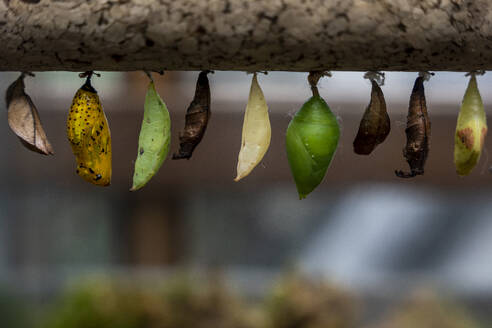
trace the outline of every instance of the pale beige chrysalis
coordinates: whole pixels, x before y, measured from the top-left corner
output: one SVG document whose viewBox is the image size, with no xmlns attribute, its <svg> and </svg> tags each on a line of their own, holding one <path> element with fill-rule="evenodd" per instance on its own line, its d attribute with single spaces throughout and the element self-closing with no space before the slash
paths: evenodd
<svg viewBox="0 0 492 328">
<path fill-rule="evenodd" d="M 35 76 L 31 73 L 22 73 L 19 78 L 8 87 L 6 94 L 6 101 L 8 112 L 8 123 L 11 129 L 17 136 L 24 146 L 30 150 L 45 155 L 53 155 L 53 149 L 47 137 L 42 125 L 37 109 L 29 95 L 26 94 L 25 89 L 24 79 L 26 75 L 30 75 Z"/>
<path fill-rule="evenodd" d="M 267 151 L 270 144 L 271 136 L 271 129 L 268 111 L 268 107 L 266 103 L 265 98 L 257 80 L 257 75 L 255 72 L 252 79 L 248 102 L 246 107 L 243 126 L 241 147 L 238 158 L 237 171 L 237 177 L 233 180 L 238 181 L 247 176 L 262 159 Z"/>
</svg>

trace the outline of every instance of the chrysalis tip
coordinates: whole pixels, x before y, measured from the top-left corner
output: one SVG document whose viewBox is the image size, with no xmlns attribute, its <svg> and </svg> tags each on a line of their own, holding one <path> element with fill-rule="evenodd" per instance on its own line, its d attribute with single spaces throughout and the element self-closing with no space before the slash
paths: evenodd
<svg viewBox="0 0 492 328">
<path fill-rule="evenodd" d="M 237 175 L 235 179 L 234 177 L 234 181 L 237 182 L 249 175 L 249 174 L 252 170 L 252 167 L 251 169 L 247 171 L 241 170 L 238 169 Z"/>
<path fill-rule="evenodd" d="M 141 184 L 139 185 L 137 184 L 133 184 L 131 188 L 130 187 L 129 191 L 136 191 L 142 188 L 145 184 Z"/>
</svg>

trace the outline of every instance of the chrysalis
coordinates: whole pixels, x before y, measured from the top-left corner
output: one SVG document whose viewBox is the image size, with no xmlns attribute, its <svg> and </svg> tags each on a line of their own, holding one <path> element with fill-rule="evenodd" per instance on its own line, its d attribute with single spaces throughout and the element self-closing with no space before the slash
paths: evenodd
<svg viewBox="0 0 492 328">
<path fill-rule="evenodd" d="M 475 73 L 472 73 L 463 100 L 460 112 L 459 113 L 455 135 L 454 160 L 457 172 L 461 176 L 468 175 L 473 169 L 479 160 L 487 131 L 486 116 L 484 108 L 477 84 Z"/>
<path fill-rule="evenodd" d="M 247 176 L 262 159 L 267 151 L 270 144 L 271 136 L 271 129 L 267 105 L 262 91 L 257 80 L 257 74 L 254 73 L 252 80 L 248 102 L 245 113 L 243 125 L 241 147 L 238 158 L 237 171 L 237 177 L 233 180 L 238 181 Z"/>
<path fill-rule="evenodd" d="M 371 99 L 369 104 L 366 109 L 360 124 L 358 132 L 353 144 L 354 152 L 360 155 L 369 155 L 375 148 L 378 145 L 384 141 L 390 132 L 390 119 L 386 109 L 386 105 L 383 93 L 379 85 L 374 79 L 370 79 L 372 84 Z"/>
<path fill-rule="evenodd" d="M 134 191 L 140 189 L 154 176 L 161 166 L 167 156 L 169 150 L 171 134 L 171 127 L 170 116 L 166 106 L 160 97 L 155 88 L 154 82 L 152 80 L 149 84 L 145 100 L 143 120 L 139 137 L 138 150 L 133 179 L 133 187 L 129 190 Z"/>
<path fill-rule="evenodd" d="M 207 127 L 208 121 L 210 117 L 210 89 L 207 74 L 211 71 L 204 71 L 199 74 L 196 86 L 195 95 L 193 100 L 187 110 L 184 130 L 181 132 L 179 137 L 180 141 L 180 147 L 178 153 L 173 154 L 173 160 L 186 158 L 187 159 L 191 158 L 193 151 L 202 139 Z"/>
<path fill-rule="evenodd" d="M 407 127 L 405 131 L 406 132 L 407 140 L 406 146 L 403 151 L 404 156 L 409 164 L 411 172 L 407 173 L 400 171 L 395 171 L 396 175 L 401 178 L 409 178 L 424 174 L 424 168 L 430 147 L 430 130 L 431 126 L 427 111 L 423 81 L 424 83 L 425 77 L 420 75 L 416 80 L 411 94 L 407 119 Z"/>
<path fill-rule="evenodd" d="M 24 81 L 25 73 L 22 73 L 20 77 L 8 87 L 6 95 L 6 103 L 8 110 L 8 122 L 11 129 L 14 132 L 25 147 L 35 152 L 46 155 L 52 155 L 53 151 L 52 147 L 48 139 L 42 126 L 38 112 L 30 97 L 25 92 L 25 88 Z"/>
<path fill-rule="evenodd" d="M 77 165 L 76 173 L 85 180 L 93 184 L 101 186 L 110 186 L 112 169 L 111 137 L 107 120 L 96 91 L 91 84 L 91 79 L 93 72 L 88 72 L 80 75 L 83 77 L 87 76 L 86 82 L 77 92 L 74 97 L 69 113 L 67 123 L 67 136 L 76 159 Z"/>
<path fill-rule="evenodd" d="M 289 124 L 286 136 L 286 147 L 289 164 L 296 184 L 300 199 L 303 199 L 319 185 L 323 179 L 337 148 L 340 134 L 340 129 L 336 118 L 324 100 L 320 96 L 316 84 L 322 74 L 318 72 L 311 72 L 308 78 L 312 89 L 313 95 L 301 108 L 295 115 Z"/>
</svg>

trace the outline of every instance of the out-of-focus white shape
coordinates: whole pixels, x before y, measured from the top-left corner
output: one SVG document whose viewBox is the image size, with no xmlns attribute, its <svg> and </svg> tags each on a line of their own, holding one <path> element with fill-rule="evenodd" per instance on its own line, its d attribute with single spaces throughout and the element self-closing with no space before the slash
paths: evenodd
<svg viewBox="0 0 492 328">
<path fill-rule="evenodd" d="M 400 188 L 390 185 L 381 185 L 377 186 L 363 186 L 348 193 L 330 216 L 335 220 L 326 220 L 326 224 L 319 229 L 316 238 L 304 248 L 298 257 L 300 268 L 309 274 L 325 276 L 340 282 L 358 287 L 365 287 L 369 285 L 382 285 L 391 273 L 384 266 L 385 261 L 407 247 L 414 240 L 418 240 L 419 235 L 432 221 L 433 214 L 439 205 L 437 201 L 421 190 L 417 192 L 407 188 Z"/>
<path fill-rule="evenodd" d="M 461 238 L 455 242 L 449 253 L 448 260 L 440 268 L 437 273 L 440 277 L 459 289 L 470 291 L 475 293 L 486 292 L 490 293 L 492 289 L 492 203 L 488 200 L 483 199 L 480 203 L 481 204 L 479 208 L 472 209 L 467 213 L 467 217 L 463 217 L 462 220 L 473 218 L 472 222 L 466 226 L 467 229 L 463 231 Z"/>
</svg>

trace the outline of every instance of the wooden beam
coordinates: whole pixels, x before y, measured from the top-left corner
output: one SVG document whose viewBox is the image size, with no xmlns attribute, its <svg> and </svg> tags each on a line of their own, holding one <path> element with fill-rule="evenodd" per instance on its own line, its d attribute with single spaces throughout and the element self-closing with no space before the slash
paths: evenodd
<svg viewBox="0 0 492 328">
<path fill-rule="evenodd" d="M 203 69 L 255 71 L 263 70 L 304 71 L 325 69 L 334 70 L 357 70 L 416 71 L 429 70 L 466 71 L 480 69 L 492 69 L 492 13 L 488 0 L 199 0 L 133 0 L 90 0 L 0 0 L 0 71 L 38 71 L 61 70 L 70 71 L 103 70 L 111 71 L 152 70 L 199 70 Z"/>
</svg>

